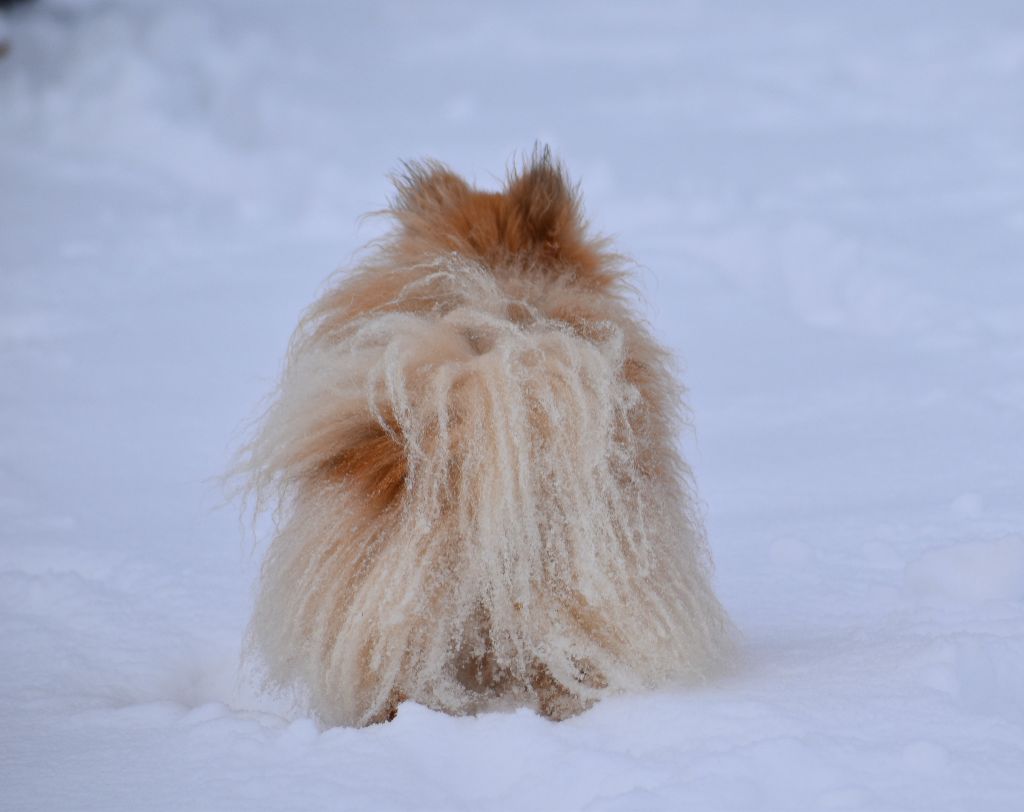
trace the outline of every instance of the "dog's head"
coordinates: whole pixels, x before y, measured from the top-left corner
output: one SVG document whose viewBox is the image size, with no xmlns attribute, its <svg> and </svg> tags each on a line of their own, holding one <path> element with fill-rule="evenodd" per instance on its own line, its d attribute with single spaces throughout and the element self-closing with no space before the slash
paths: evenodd
<svg viewBox="0 0 1024 812">
<path fill-rule="evenodd" d="M 479 191 L 439 162 L 406 163 L 404 173 L 395 179 L 397 195 L 389 211 L 401 224 L 395 247 L 405 256 L 418 257 L 455 252 L 496 271 L 531 269 L 558 275 L 572 272 L 581 283 L 601 287 L 614 280 L 605 270 L 610 257 L 605 251 L 606 241 L 588 236 L 577 189 L 570 184 L 562 167 L 552 159 L 549 149 L 536 150 L 525 165 L 512 169 L 502 192 Z"/>
</svg>

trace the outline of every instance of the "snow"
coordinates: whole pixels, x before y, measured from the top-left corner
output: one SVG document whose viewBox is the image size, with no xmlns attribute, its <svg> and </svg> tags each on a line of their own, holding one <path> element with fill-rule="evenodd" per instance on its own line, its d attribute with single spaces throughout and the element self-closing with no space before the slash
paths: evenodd
<svg viewBox="0 0 1024 812">
<path fill-rule="evenodd" d="M 911 590 L 922 596 L 932 597 L 941 603 L 1001 601 L 1024 601 L 1024 537 L 1009 537 L 990 541 L 961 543 L 928 549 L 908 564 L 906 570 L 906 580 Z"/>
<path fill-rule="evenodd" d="M 1024 11 L 1018 3 L 796 3 L 343 4 L 180 0 L 43 0 L 1 12 L 10 49 L 0 62 L 0 624 L 0 806 L 12 809 L 1022 809 L 1024 800 Z M 719 594 L 743 635 L 743 661 L 733 674 L 700 690 L 618 697 L 557 725 L 525 711 L 457 719 L 405 704 L 394 723 L 362 730 L 320 729 L 300 711 L 252 691 L 237 670 L 259 557 L 218 479 L 277 376 L 289 332 L 328 274 L 381 229 L 358 216 L 384 205 L 388 173 L 402 159 L 433 155 L 486 186 L 537 139 L 550 143 L 581 182 L 591 221 L 635 258 L 653 327 L 683 358 L 697 433 L 684 440 L 704 501 Z"/>
</svg>

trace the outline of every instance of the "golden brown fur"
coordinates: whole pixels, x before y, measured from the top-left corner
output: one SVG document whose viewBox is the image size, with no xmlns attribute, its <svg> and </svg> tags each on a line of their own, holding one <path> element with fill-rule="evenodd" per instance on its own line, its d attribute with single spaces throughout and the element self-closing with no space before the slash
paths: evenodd
<svg viewBox="0 0 1024 812">
<path fill-rule="evenodd" d="M 386 720 L 405 698 L 454 714 L 527 704 L 556 720 L 578 712 L 605 694 L 701 680 L 721 664 L 729 647 L 728 623 L 709 586 L 705 545 L 689 487 L 689 471 L 674 449 L 682 398 L 666 354 L 631 310 L 621 260 L 586 232 L 576 192 L 545 150 L 510 175 L 503 193 L 479 192 L 438 163 L 408 164 L 389 212 L 397 227 L 371 258 L 346 274 L 312 307 L 294 336 L 283 383 L 243 463 L 259 505 L 276 498 L 281 521 L 266 560 L 249 638 L 270 685 L 297 689 L 324 723 L 358 725 Z"/>
</svg>

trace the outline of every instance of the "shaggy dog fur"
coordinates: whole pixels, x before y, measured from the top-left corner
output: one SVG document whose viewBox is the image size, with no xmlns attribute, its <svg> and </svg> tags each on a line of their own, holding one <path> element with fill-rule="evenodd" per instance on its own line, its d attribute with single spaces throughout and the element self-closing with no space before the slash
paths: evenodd
<svg viewBox="0 0 1024 812">
<path fill-rule="evenodd" d="M 298 689 L 325 724 L 364 725 L 389 719 L 404 699 L 457 715 L 526 704 L 557 720 L 579 712 L 604 695 L 705 679 L 729 650 L 728 622 L 708 583 L 709 560 L 691 492 L 689 471 L 674 447 L 683 401 L 667 355 L 631 309 L 622 260 L 586 232 L 577 192 L 545 149 L 511 174 L 503 193 L 480 192 L 436 162 L 407 165 L 390 210 L 396 228 L 369 259 L 346 274 L 308 312 L 293 338 L 282 383 L 242 464 L 259 509 L 276 502 L 277 529 L 266 559 L 249 639 L 271 686 Z"/>
</svg>

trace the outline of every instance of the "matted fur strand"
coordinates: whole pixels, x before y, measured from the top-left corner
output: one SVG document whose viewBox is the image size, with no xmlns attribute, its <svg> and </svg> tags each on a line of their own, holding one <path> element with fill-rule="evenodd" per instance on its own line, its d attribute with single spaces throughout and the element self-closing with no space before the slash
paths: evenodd
<svg viewBox="0 0 1024 812">
<path fill-rule="evenodd" d="M 324 724 L 363 725 L 390 719 L 403 699 L 455 714 L 527 705 L 556 720 L 580 712 L 602 696 L 702 680 L 723 663 L 730 648 L 729 624 L 709 584 L 709 559 L 691 493 L 690 472 L 675 449 L 682 400 L 669 359 L 631 309 L 621 261 L 587 235 L 575 190 L 545 150 L 512 173 L 502 193 L 479 192 L 439 164 L 409 164 L 391 209 L 397 228 L 366 262 L 347 273 L 311 309 L 293 338 L 284 380 L 241 464 L 259 509 L 276 503 L 278 526 L 266 558 L 248 641 L 271 687 L 297 690 Z"/>
</svg>

